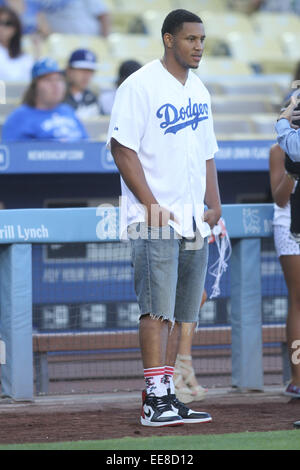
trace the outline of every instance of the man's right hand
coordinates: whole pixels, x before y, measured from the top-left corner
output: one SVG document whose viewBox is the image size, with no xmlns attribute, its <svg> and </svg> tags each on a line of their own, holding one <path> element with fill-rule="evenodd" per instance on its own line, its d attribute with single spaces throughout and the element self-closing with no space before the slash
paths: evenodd
<svg viewBox="0 0 300 470">
<path fill-rule="evenodd" d="M 170 219 L 171 220 L 175 222 L 178 223 L 173 213 L 167 209 L 163 207 L 158 204 L 151 204 L 150 208 L 146 210 L 146 223 L 148 226 L 157 227 L 167 226 Z"/>
</svg>

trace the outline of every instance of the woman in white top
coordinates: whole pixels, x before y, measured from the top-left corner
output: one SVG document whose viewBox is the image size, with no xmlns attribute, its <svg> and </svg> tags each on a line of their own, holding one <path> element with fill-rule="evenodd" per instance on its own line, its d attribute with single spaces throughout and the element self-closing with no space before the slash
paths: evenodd
<svg viewBox="0 0 300 470">
<path fill-rule="evenodd" d="M 20 20 L 14 11 L 7 7 L 1 7 L 0 10 L 0 80 L 20 82 L 29 82 L 31 75 L 31 69 L 33 65 L 33 60 L 31 56 L 22 53 L 21 46 L 22 28 Z"/>
<path fill-rule="evenodd" d="M 288 345 L 292 377 L 291 381 L 287 386 L 284 393 L 289 396 L 300 398 L 300 373 L 299 354 L 297 354 L 297 348 L 299 351 L 300 329 L 300 245 L 293 240 L 290 235 L 290 225 L 291 221 L 290 208 L 290 195 L 294 190 L 296 183 L 293 177 L 285 171 L 285 154 L 278 144 L 271 146 L 269 160 L 271 189 L 274 202 L 274 221 L 273 219 L 275 248 L 280 261 L 287 286 L 289 303 L 286 328 L 287 340 Z"/>
</svg>

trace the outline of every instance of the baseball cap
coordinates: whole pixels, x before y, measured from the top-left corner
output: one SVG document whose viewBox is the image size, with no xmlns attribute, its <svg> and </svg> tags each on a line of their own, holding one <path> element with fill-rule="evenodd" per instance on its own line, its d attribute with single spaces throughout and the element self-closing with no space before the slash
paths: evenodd
<svg viewBox="0 0 300 470">
<path fill-rule="evenodd" d="M 73 52 L 70 57 L 68 63 L 69 67 L 74 68 L 80 69 L 95 70 L 97 69 L 97 60 L 96 56 L 92 51 L 85 49 L 78 49 Z"/>
<path fill-rule="evenodd" d="M 35 62 L 32 69 L 32 79 L 38 78 L 45 75 L 53 73 L 62 73 L 62 71 L 59 67 L 56 61 L 50 58 L 44 58 Z"/>
</svg>

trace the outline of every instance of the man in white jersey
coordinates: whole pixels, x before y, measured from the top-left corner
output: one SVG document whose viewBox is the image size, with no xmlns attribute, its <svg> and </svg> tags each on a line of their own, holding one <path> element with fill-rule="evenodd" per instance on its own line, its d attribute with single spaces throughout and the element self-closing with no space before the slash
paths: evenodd
<svg viewBox="0 0 300 470">
<path fill-rule="evenodd" d="M 189 69 L 197 69 L 203 52 L 205 35 L 202 19 L 192 13 L 181 9 L 170 12 L 162 25 L 162 35 L 165 52 L 162 60 L 154 60 L 130 76 L 118 89 L 113 108 L 107 142 L 121 174 L 122 197 L 120 230 L 123 238 L 129 237 L 131 242 L 136 292 L 141 314 L 139 332 L 146 387 L 143 396 L 141 423 L 147 426 L 166 426 L 187 423 L 211 421 L 211 416 L 207 413 L 190 410 L 177 399 L 172 378 L 182 322 L 192 323 L 197 321 L 203 291 L 208 259 L 207 237 L 221 216 L 221 208 L 214 156 L 218 148 L 213 129 L 210 95 L 200 79 Z M 204 213 L 204 202 L 208 207 Z"/>
</svg>

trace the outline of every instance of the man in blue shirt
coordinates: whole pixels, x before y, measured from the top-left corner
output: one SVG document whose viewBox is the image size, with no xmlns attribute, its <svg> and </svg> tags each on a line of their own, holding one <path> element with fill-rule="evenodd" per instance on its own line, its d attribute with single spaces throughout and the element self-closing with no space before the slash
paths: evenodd
<svg viewBox="0 0 300 470">
<path fill-rule="evenodd" d="M 74 110 L 69 105 L 62 103 L 66 90 L 65 79 L 56 62 L 51 59 L 41 59 L 34 64 L 32 71 L 32 81 L 24 97 L 23 104 L 10 114 L 3 126 L 2 133 L 2 141 L 6 142 L 36 140 L 53 140 L 65 142 L 68 141 L 78 141 L 84 139 L 88 139 L 88 135 L 84 127 L 75 114 Z"/>
<path fill-rule="evenodd" d="M 277 134 L 278 132 L 277 140 L 280 146 L 285 152 L 285 166 L 287 173 L 292 175 L 298 181 L 290 197 L 291 211 L 290 210 L 291 218 L 290 231 L 293 239 L 300 244 L 300 186 L 299 182 L 300 174 L 300 130 L 299 126 L 300 112 L 298 109 L 298 100 L 295 96 L 299 94 L 297 89 L 296 92 L 291 97 L 290 103 L 281 113 L 277 121 L 276 128 Z"/>
<path fill-rule="evenodd" d="M 299 129 L 292 125 L 292 121 L 299 120 L 300 118 L 300 111 L 296 111 L 295 108 L 297 107 L 298 101 L 296 97 L 292 95 L 290 104 L 282 111 L 277 121 L 276 127 L 277 135 L 277 139 L 278 143 L 283 150 L 287 153 L 292 161 L 296 162 L 300 162 L 300 129 Z"/>
</svg>

